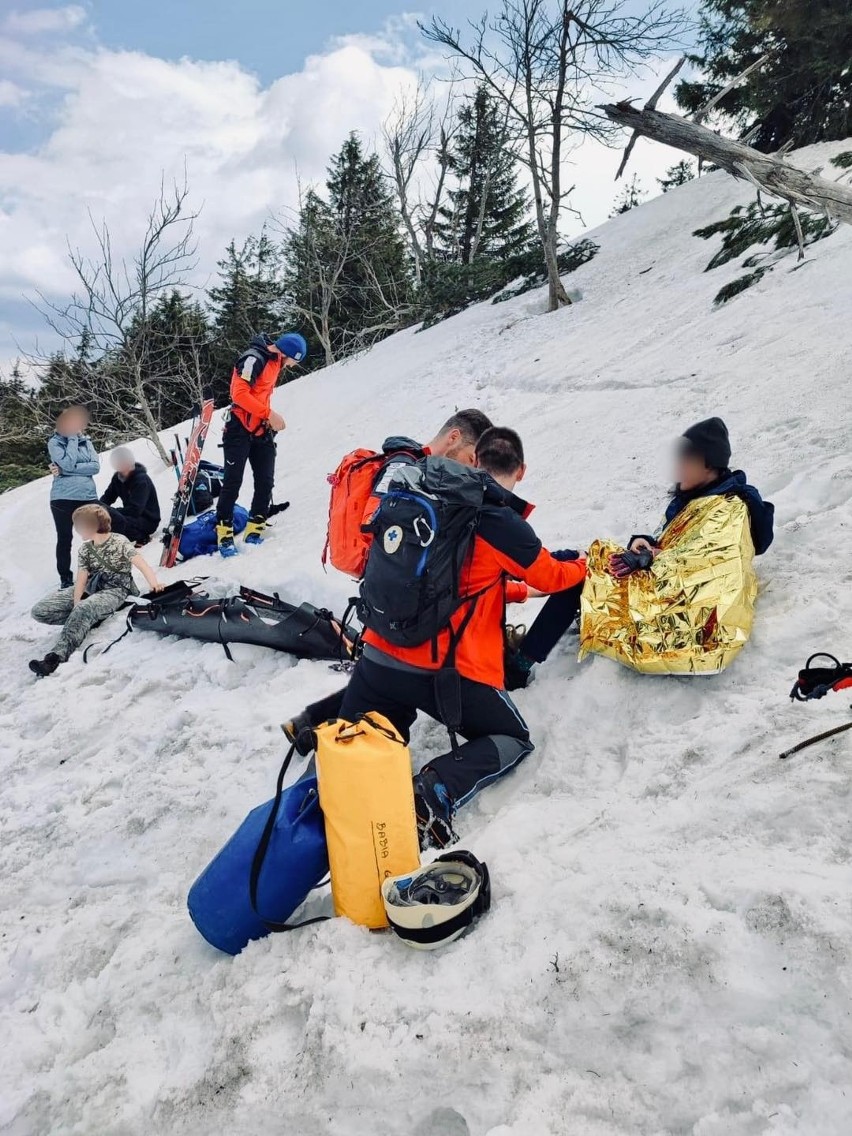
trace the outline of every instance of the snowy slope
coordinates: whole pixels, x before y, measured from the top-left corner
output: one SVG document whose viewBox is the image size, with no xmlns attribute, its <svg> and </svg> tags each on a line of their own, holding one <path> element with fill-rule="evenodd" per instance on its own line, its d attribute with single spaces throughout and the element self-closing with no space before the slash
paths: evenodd
<svg viewBox="0 0 852 1136">
<path fill-rule="evenodd" d="M 463 843 L 491 865 L 496 906 L 475 932 L 447 950 L 426 956 L 340 920 L 252 945 L 235 960 L 218 955 L 197 936 L 183 907 L 189 883 L 253 805 L 269 797 L 283 749 L 278 723 L 338 682 L 325 667 L 239 646 L 231 665 L 216 646 L 135 635 L 86 667 L 77 657 L 53 679 L 36 684 L 25 665 L 49 643 L 50 631 L 29 621 L 28 606 L 55 582 L 46 480 L 0 497 L 0 675 L 2 966 L 0 973 L 0 1132 L 16 1136 L 106 1136 L 289 1133 L 305 1136 L 675 1136 L 839 1136 L 852 1131 L 849 735 L 779 763 L 780 748 L 848 717 L 844 698 L 793 708 L 785 696 L 806 654 L 819 648 L 852 655 L 852 464 L 848 383 L 852 358 L 852 229 L 841 230 L 717 312 L 710 301 L 737 267 L 702 273 L 715 247 L 689 235 L 750 196 L 750 189 L 716 173 L 610 222 L 594 234 L 601 253 L 569 280 L 583 302 L 546 316 L 541 293 L 474 309 L 423 334 L 401 333 L 362 358 L 287 386 L 276 398 L 290 425 L 279 446 L 279 495 L 294 502 L 268 543 L 230 563 L 192 562 L 221 592 L 241 581 L 341 608 L 349 587 L 320 569 L 328 471 L 346 449 L 401 431 L 428 438 L 453 408 L 474 404 L 525 436 L 538 532 L 553 547 L 624 535 L 655 523 L 664 504 L 669 440 L 694 419 L 721 413 L 733 433 L 736 460 L 778 508 L 778 541 L 759 565 L 763 589 L 754 640 L 726 675 L 702 680 L 641 678 L 601 658 L 577 665 L 570 642 L 518 699 L 539 747 L 511 778 L 488 790 L 458 819 Z M 441 729 L 422 721 L 411 743 L 418 764 L 445 744 Z M 798 157 L 813 166 L 840 147 L 819 147 Z M 174 476 L 165 470 L 158 484 L 165 502 Z M 95 636 L 105 643 L 121 628 L 107 624 Z M 530 622 L 535 605 L 512 615 Z"/>
</svg>

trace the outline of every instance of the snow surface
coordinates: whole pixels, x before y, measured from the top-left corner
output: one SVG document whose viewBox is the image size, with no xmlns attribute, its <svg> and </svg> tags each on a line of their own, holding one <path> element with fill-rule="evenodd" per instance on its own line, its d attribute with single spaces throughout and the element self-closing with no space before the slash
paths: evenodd
<svg viewBox="0 0 852 1136">
<path fill-rule="evenodd" d="M 284 746 L 278 723 L 339 682 L 326 667 L 239 645 L 232 665 L 216 646 L 136 634 L 86 667 L 79 656 L 48 681 L 34 682 L 25 663 L 45 649 L 53 633 L 28 619 L 29 605 L 55 582 L 46 480 L 13 491 L 0 500 L 0 697 L 2 888 L 0 1131 L 11 1136 L 290 1133 L 329 1136 L 670 1136 L 838 1136 L 852 1131 L 850 734 L 779 763 L 787 744 L 848 719 L 844 697 L 795 708 L 786 693 L 809 651 L 828 649 L 848 658 L 852 537 L 849 377 L 852 358 L 852 229 L 813 246 L 800 268 L 791 255 L 758 285 L 718 311 L 711 299 L 738 266 L 702 272 L 716 246 L 690 235 L 750 196 L 750 188 L 715 173 L 608 223 L 594 234 L 602 251 L 568 281 L 584 298 L 559 314 L 544 314 L 542 293 L 476 308 L 423 334 L 404 332 L 357 360 L 286 386 L 275 399 L 290 425 L 279 446 L 279 495 L 294 502 L 268 543 L 228 563 L 196 560 L 172 575 L 209 574 L 218 593 L 243 582 L 341 609 L 350 588 L 320 568 L 328 472 L 347 449 L 401 431 L 426 439 L 454 407 L 476 405 L 525 436 L 539 534 L 553 547 L 645 529 L 663 509 L 670 440 L 692 421 L 718 412 L 730 423 L 737 463 L 778 507 L 778 541 L 759 565 L 763 588 L 754 640 L 725 675 L 701 679 L 640 677 L 600 658 L 578 665 L 570 642 L 518 699 L 539 746 L 513 776 L 484 792 L 458 819 L 463 843 L 491 865 L 496 903 L 474 933 L 442 952 L 423 954 L 339 920 L 254 944 L 234 960 L 217 954 L 198 937 L 184 910 L 187 887 L 252 806 L 270 797 Z M 444 746 L 443 731 L 422 721 L 411 743 L 418 764 Z M 822 164 L 838 145 L 799 154 L 807 165 Z M 121 629 L 118 618 L 95 634 L 104 643 Z M 173 490 L 168 470 L 159 479 L 163 503 Z"/>
</svg>

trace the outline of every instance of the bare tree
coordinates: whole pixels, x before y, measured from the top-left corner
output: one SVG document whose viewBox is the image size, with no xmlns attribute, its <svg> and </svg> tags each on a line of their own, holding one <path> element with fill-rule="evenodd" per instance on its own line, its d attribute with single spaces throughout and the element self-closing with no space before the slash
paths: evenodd
<svg viewBox="0 0 852 1136">
<path fill-rule="evenodd" d="M 570 302 L 560 279 L 558 265 L 559 221 L 572 187 L 563 186 L 563 165 L 570 142 L 586 135 L 606 140 L 613 136 L 610 124 L 592 109 L 592 90 L 606 88 L 607 82 L 668 49 L 684 24 L 680 11 L 670 11 L 663 0 L 654 0 L 643 15 L 630 15 L 623 0 L 504 0 L 492 22 L 485 16 L 471 27 L 469 39 L 463 41 L 461 33 L 437 17 L 422 31 L 429 40 L 444 47 L 506 107 L 509 132 L 519 143 L 519 154 L 531 177 L 536 220 L 547 269 L 550 311 Z"/>
<path fill-rule="evenodd" d="M 444 104 L 443 111 L 437 124 L 433 154 L 437 167 L 437 173 L 429 194 L 420 209 L 420 223 L 424 236 L 426 258 L 431 261 L 435 259 L 435 242 L 438 224 L 447 188 L 448 175 L 452 167 L 452 149 L 456 134 L 456 102 L 453 92 Z"/>
<path fill-rule="evenodd" d="M 97 371 L 98 410 L 109 415 L 124 435 L 143 434 L 150 439 L 165 464 L 170 461 L 158 434 L 162 426 L 157 406 L 166 391 L 170 402 L 189 407 L 201 398 L 204 383 L 199 344 L 181 343 L 178 353 L 174 330 L 159 329 L 155 319 L 157 303 L 184 286 L 196 263 L 197 247 L 192 229 L 197 214 L 188 208 L 189 191 L 185 181 L 168 189 L 163 185 L 149 215 L 141 245 L 129 260 L 115 254 L 109 225 L 92 221 L 96 251 L 91 257 L 69 247 L 69 259 L 77 279 L 78 289 L 67 303 L 59 306 L 41 296 L 39 309 L 51 327 L 68 345 L 84 343 Z"/>
<path fill-rule="evenodd" d="M 434 259 L 436 229 L 446 194 L 448 174 L 452 163 L 452 146 L 456 131 L 456 79 L 450 78 L 444 96 L 438 99 L 429 91 L 427 81 L 421 77 L 414 91 L 402 93 L 383 127 L 383 139 L 396 196 L 411 250 L 417 287 L 422 283 L 424 264 Z"/>
<path fill-rule="evenodd" d="M 383 124 L 382 133 L 390 164 L 392 177 L 400 212 L 409 239 L 417 286 L 422 282 L 423 249 L 417 219 L 417 200 L 411 197 L 417 191 L 416 181 L 427 156 L 433 148 L 435 129 L 435 105 L 426 92 L 424 80 L 420 78 L 413 92 L 404 91 L 399 97 L 390 115 Z"/>
</svg>

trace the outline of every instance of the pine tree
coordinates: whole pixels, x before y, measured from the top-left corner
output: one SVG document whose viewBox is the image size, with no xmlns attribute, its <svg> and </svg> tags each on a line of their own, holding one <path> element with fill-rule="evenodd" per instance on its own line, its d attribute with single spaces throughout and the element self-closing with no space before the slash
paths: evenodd
<svg viewBox="0 0 852 1136">
<path fill-rule="evenodd" d="M 768 153 L 789 142 L 798 147 L 823 140 L 843 139 L 852 133 L 852 101 L 849 96 L 852 53 L 852 22 L 848 0 L 702 0 L 699 51 L 689 58 L 705 75 L 701 80 L 679 83 L 676 94 L 679 105 L 692 114 L 768 51 L 771 57 L 719 101 L 717 111 L 732 120 L 741 136 L 748 136 L 751 146 Z"/>
<path fill-rule="evenodd" d="M 8 378 L 0 377 L 0 492 L 45 474 L 47 462 L 46 440 L 49 430 L 39 418 L 35 389 L 24 380 L 19 363 L 15 362 Z"/>
<path fill-rule="evenodd" d="M 446 258 L 467 265 L 481 257 L 503 260 L 528 250 L 536 238 L 536 231 L 530 217 L 526 192 L 518 186 L 516 160 L 508 143 L 505 114 L 484 86 L 480 86 L 473 97 L 464 103 L 458 114 L 458 128 L 451 157 L 451 167 L 458 185 L 448 193 L 450 205 L 443 208 L 437 230 Z"/>
<path fill-rule="evenodd" d="M 195 404 L 210 396 L 221 402 L 227 397 L 230 374 L 222 375 L 217 369 L 213 333 L 204 310 L 199 303 L 176 289 L 159 297 L 143 325 L 141 317 L 136 328 L 146 347 L 140 356 L 145 373 L 144 380 L 149 392 L 149 399 L 158 422 L 165 426 L 187 417 Z"/>
<path fill-rule="evenodd" d="M 661 188 L 663 193 L 695 179 L 695 168 L 691 162 L 685 159 L 667 169 L 664 177 L 656 179 Z"/>
<path fill-rule="evenodd" d="M 645 195 L 637 176 L 634 174 L 630 182 L 625 187 L 615 201 L 610 216 L 614 217 L 626 213 L 640 204 Z"/>
<path fill-rule="evenodd" d="M 218 262 L 220 284 L 210 289 L 208 295 L 215 345 L 213 361 L 217 382 L 227 385 L 235 359 L 245 348 L 252 336 L 261 333 L 279 335 L 292 321 L 284 278 L 284 269 L 281 250 L 264 229 L 259 236 L 249 236 L 239 248 L 232 239 L 223 259 Z"/>
<path fill-rule="evenodd" d="M 365 154 L 357 134 L 352 133 L 331 163 L 326 185 L 327 202 L 312 190 L 305 195 L 297 222 L 284 242 L 285 284 L 297 315 L 307 324 L 327 364 L 396 331 L 410 318 L 411 268 L 402 237 L 398 209 L 375 154 Z"/>
<path fill-rule="evenodd" d="M 410 285 L 408 264 L 397 208 L 376 154 L 365 156 L 358 136 L 352 133 L 333 162 L 327 180 L 328 202 L 340 235 L 349 251 L 348 260 L 341 275 L 341 300 L 338 318 L 339 327 L 355 333 L 367 326 L 385 323 L 391 311 L 407 298 Z"/>
<path fill-rule="evenodd" d="M 349 256 L 330 207 L 311 188 L 303 197 L 296 223 L 285 239 L 283 250 L 286 287 L 300 323 L 307 325 L 309 350 L 307 366 L 334 364 L 338 349 L 341 345 L 335 322 L 339 317 L 339 278 Z"/>
</svg>

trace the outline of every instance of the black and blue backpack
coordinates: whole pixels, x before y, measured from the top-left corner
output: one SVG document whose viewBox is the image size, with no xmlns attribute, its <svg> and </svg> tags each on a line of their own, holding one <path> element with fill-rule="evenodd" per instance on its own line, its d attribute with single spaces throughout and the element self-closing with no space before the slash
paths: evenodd
<svg viewBox="0 0 852 1136">
<path fill-rule="evenodd" d="M 202 459 L 199 463 L 198 471 L 189 502 L 188 515 L 198 515 L 212 508 L 221 491 L 224 474 L 224 467 Z"/>
<path fill-rule="evenodd" d="M 468 612 L 454 635 L 447 664 L 453 666 L 454 649 L 473 613 L 478 595 L 460 595 L 460 583 L 463 567 L 470 556 L 489 481 L 486 473 L 447 459 L 429 456 L 413 464 L 400 467 L 394 474 L 378 508 L 365 529 L 373 538 L 358 600 L 358 613 L 365 626 L 398 647 L 415 647 L 431 641 L 434 646 L 434 660 L 438 662 L 438 637 L 450 624 L 452 618 L 463 605 L 468 604 Z"/>
</svg>

